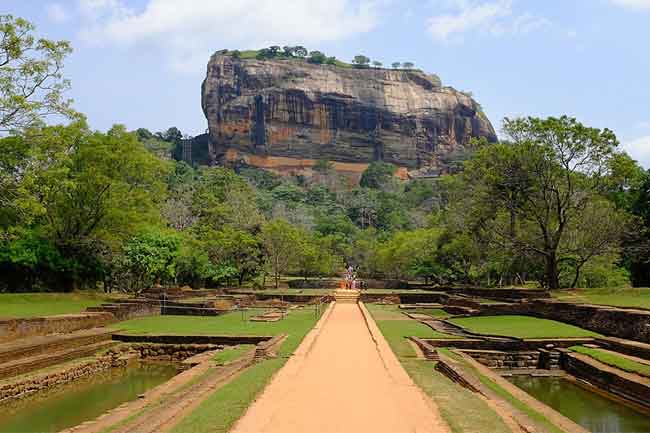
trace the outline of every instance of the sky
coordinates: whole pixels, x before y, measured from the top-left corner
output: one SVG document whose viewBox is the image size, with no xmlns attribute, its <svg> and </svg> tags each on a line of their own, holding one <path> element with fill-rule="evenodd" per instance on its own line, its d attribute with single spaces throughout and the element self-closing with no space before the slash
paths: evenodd
<svg viewBox="0 0 650 433">
<path fill-rule="evenodd" d="M 85 114 L 93 128 L 104 130 L 119 122 L 131 129 L 144 127 L 156 132 L 174 125 L 190 136 L 204 132 L 208 125 L 200 108 L 200 87 L 210 54 L 219 49 L 248 49 L 276 45 L 302 45 L 349 62 L 357 53 L 385 63 L 410 61 L 427 72 L 439 75 L 445 85 L 472 92 L 498 131 L 504 117 L 569 115 L 592 127 L 613 129 L 625 150 L 650 169 L 650 0 L 0 0 L 0 14 L 9 13 L 32 21 L 42 37 L 71 40 L 75 52 L 66 61 L 65 74 L 72 82 L 71 96 L 75 101 L 75 108 Z"/>
</svg>

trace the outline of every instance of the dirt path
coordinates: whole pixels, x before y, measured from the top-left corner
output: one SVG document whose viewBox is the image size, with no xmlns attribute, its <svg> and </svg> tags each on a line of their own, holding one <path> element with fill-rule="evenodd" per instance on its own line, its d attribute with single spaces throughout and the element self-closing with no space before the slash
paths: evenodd
<svg viewBox="0 0 650 433">
<path fill-rule="evenodd" d="M 369 316 L 362 313 L 363 306 L 352 304 L 336 304 L 314 341 L 305 341 L 256 401 L 232 429 L 232 433 L 287 433 L 384 432 L 388 433 L 407 432 L 449 432 L 435 405 L 410 379 Z"/>
</svg>

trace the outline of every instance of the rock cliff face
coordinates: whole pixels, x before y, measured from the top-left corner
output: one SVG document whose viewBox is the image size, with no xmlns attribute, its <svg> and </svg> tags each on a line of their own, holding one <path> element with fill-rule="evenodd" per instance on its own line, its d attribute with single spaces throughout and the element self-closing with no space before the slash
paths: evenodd
<svg viewBox="0 0 650 433">
<path fill-rule="evenodd" d="M 297 60 L 268 60 L 238 59 L 218 51 L 210 59 L 202 89 L 202 107 L 208 121 L 210 141 L 210 156 L 213 163 L 241 162 L 282 172 L 309 170 L 318 159 L 329 159 L 340 172 L 360 173 L 371 161 L 382 160 L 400 166 L 400 175 L 421 176 L 434 175 L 448 171 L 447 161 L 455 154 L 464 151 L 472 137 L 485 137 L 490 141 L 497 141 L 494 129 L 475 101 L 469 96 L 450 87 L 442 87 L 438 78 L 416 71 L 377 69 L 359 69 L 313 64 Z"/>
</svg>

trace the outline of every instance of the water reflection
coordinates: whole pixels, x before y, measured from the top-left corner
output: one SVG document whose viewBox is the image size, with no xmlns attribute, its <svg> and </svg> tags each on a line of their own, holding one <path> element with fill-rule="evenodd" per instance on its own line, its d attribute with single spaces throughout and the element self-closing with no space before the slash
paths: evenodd
<svg viewBox="0 0 650 433">
<path fill-rule="evenodd" d="M 597 433 L 650 433 L 650 417 L 621 404 L 584 389 L 566 379 L 555 377 L 512 376 L 509 380 L 536 398 L 592 432 Z"/>
<path fill-rule="evenodd" d="M 166 381 L 177 373 L 177 368 L 169 364 L 150 364 L 142 363 L 123 368 L 116 368 L 87 377 L 20 400 L 14 400 L 0 405 L 0 433 L 37 433 L 56 432 L 95 418 L 105 412 L 125 402 L 135 399 L 140 394 Z"/>
</svg>

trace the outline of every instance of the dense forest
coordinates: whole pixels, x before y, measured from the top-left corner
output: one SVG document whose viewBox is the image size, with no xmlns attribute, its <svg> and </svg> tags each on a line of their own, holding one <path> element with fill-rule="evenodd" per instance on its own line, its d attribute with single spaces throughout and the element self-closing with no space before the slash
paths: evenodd
<svg viewBox="0 0 650 433">
<path fill-rule="evenodd" d="M 337 173 L 329 161 L 317 161 L 313 176 L 281 176 L 251 167 L 193 167 L 180 160 L 179 148 L 183 135 L 176 127 L 155 134 L 143 128 L 131 132 L 118 124 L 106 132 L 94 131 L 64 96 L 69 84 L 62 75 L 63 60 L 72 50 L 67 42 L 38 39 L 30 22 L 6 15 L 0 17 L 0 199 L 0 291 L 66 291 L 78 289 L 140 291 L 154 284 L 210 287 L 245 284 L 260 287 L 282 276 L 321 277 L 336 275 L 346 262 L 354 265 L 362 277 L 417 279 L 434 284 L 468 284 L 488 286 L 535 284 L 550 289 L 565 287 L 620 287 L 650 284 L 650 174 L 619 149 L 613 131 L 588 127 L 569 117 L 504 119 L 501 143 L 473 142 L 471 156 L 460 162 L 458 173 L 436 179 L 401 181 L 394 174 L 396 167 L 382 162 L 371 163 L 355 187 Z"/>
</svg>

